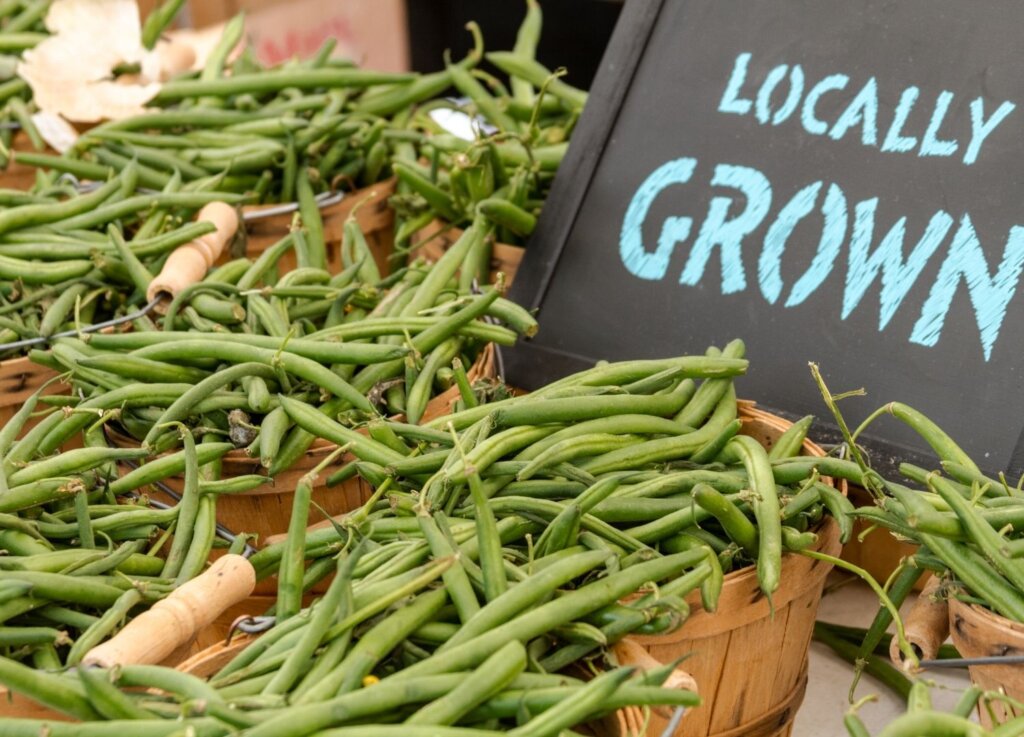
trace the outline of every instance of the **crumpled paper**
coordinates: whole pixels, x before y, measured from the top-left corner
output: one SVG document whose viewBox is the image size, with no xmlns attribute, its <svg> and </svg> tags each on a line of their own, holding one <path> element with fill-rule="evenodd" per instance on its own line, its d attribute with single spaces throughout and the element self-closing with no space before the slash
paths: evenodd
<svg viewBox="0 0 1024 737">
<path fill-rule="evenodd" d="M 141 43 L 139 10 L 135 0 L 55 0 L 46 18 L 46 26 L 54 34 L 24 54 L 17 73 L 31 86 L 35 103 L 43 112 L 57 114 L 72 122 L 91 123 L 107 119 L 120 119 L 145 112 L 145 104 L 159 92 L 162 79 L 189 68 L 195 59 L 189 50 L 161 41 L 153 51 L 146 50 Z M 140 74 L 113 79 L 112 70 L 119 65 L 136 63 L 140 66 Z"/>
</svg>

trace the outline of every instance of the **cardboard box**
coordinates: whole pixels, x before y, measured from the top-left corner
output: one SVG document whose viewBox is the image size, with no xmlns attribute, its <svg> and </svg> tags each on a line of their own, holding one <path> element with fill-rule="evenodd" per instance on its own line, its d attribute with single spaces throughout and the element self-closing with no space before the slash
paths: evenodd
<svg viewBox="0 0 1024 737">
<path fill-rule="evenodd" d="M 339 40 L 333 56 L 352 59 L 362 66 L 383 71 L 401 72 L 409 69 L 409 53 L 404 0 L 191 0 L 176 20 L 179 27 L 213 30 L 239 12 L 246 12 L 248 36 L 254 45 L 260 61 L 271 66 L 295 57 L 307 58 L 316 52 L 329 37 Z M 158 4 L 158 0 L 138 0 L 143 18 Z"/>
</svg>

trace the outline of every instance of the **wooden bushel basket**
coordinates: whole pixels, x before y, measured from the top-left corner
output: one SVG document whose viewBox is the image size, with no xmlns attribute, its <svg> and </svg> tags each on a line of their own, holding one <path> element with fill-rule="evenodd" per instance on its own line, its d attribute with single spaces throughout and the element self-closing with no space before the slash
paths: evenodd
<svg viewBox="0 0 1024 737">
<path fill-rule="evenodd" d="M 435 220 L 413 236 L 413 246 L 410 253 L 412 257 L 421 256 L 435 263 L 463 234 L 464 230 L 450 225 L 440 220 Z M 492 250 L 490 282 L 494 282 L 498 273 L 504 274 L 506 286 L 511 285 L 524 254 L 524 248 L 499 242 L 493 244 Z"/>
<path fill-rule="evenodd" d="M 652 636 L 629 636 L 662 663 L 690 654 L 682 666 L 696 680 L 705 703 L 687 713 L 675 735 L 682 737 L 789 737 L 796 714 L 803 698 L 807 682 L 807 654 L 825 579 L 832 566 L 794 553 L 784 555 L 780 587 L 773 596 L 774 616 L 766 598 L 761 594 L 754 565 L 726 575 L 716 614 L 703 611 L 697 591 L 688 598 L 692 613 L 680 629 L 672 633 Z M 742 402 L 739 416 L 744 422 L 743 432 L 769 448 L 792 423 Z M 830 517 L 816 531 L 820 537 L 814 549 L 832 555 L 840 554 L 839 527 Z M 651 717 L 647 734 L 651 737 L 659 737 L 669 721 L 655 712 Z M 805 440 L 803 454 L 823 456 L 822 448 Z"/>
<path fill-rule="evenodd" d="M 177 666 L 178 670 L 200 678 L 207 679 L 225 666 L 257 637 L 250 635 L 238 635 L 227 641 L 223 639 L 189 658 Z M 625 707 L 594 721 L 581 726 L 580 731 L 585 734 L 591 734 L 595 737 L 642 737 L 645 722 L 644 711 L 641 707 Z"/>
<path fill-rule="evenodd" d="M 16 358 L 0 361 L 0 426 L 7 423 L 21 407 L 25 401 L 45 383 L 59 374 L 53 370 L 35 363 L 23 356 Z M 46 394 L 66 393 L 66 387 L 55 381 L 47 389 Z M 31 422 L 26 429 L 31 426 Z"/>
<path fill-rule="evenodd" d="M 357 205 L 356 219 L 366 238 L 367 243 L 382 274 L 387 274 L 389 270 L 388 262 L 394 247 L 394 213 L 387 200 L 395 192 L 396 182 L 392 178 L 361 189 L 345 193 L 341 200 L 320 210 L 328 255 L 328 268 L 334 274 L 341 270 L 341 245 L 345 220 Z M 262 252 L 288 234 L 296 210 L 261 216 L 261 213 L 274 213 L 281 207 L 277 205 L 252 205 L 243 207 L 243 217 L 246 234 L 246 256 L 256 259 Z M 296 268 L 295 252 L 288 250 L 279 261 L 279 268 L 282 273 Z"/>
<path fill-rule="evenodd" d="M 0 188 L 27 191 L 35 187 L 37 167 L 23 164 L 14 161 L 12 157 L 6 168 L 0 170 Z M 19 129 L 13 137 L 11 148 L 12 152 L 26 152 L 37 153 L 36 149 L 32 145 L 29 136 Z M 56 153 L 47 146 L 43 152 L 50 154 Z"/>
<path fill-rule="evenodd" d="M 948 602 L 950 631 L 952 642 L 963 658 L 1016 655 L 1024 655 L 1024 624 L 1014 622 L 978 605 L 966 603 L 951 597 Z M 1024 702 L 1024 667 L 1017 665 L 986 665 L 968 667 L 972 683 L 982 689 L 992 691 L 1003 690 L 1009 697 Z M 991 706 L 999 721 L 994 725 L 986 709 L 979 708 L 980 721 L 987 728 L 992 728 L 1005 719 L 1019 715 L 1004 703 L 992 701 Z"/>
</svg>

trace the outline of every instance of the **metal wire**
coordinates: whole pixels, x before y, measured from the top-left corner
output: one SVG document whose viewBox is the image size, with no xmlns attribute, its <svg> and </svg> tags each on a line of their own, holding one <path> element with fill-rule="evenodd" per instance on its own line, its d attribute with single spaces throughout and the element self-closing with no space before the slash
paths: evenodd
<svg viewBox="0 0 1024 737">
<path fill-rule="evenodd" d="M 661 737 L 673 737 L 686 711 L 685 707 L 680 706 L 676 708 L 671 719 L 666 727 L 661 734 Z"/>
<path fill-rule="evenodd" d="M 1008 655 L 1006 656 L 991 656 L 968 658 L 958 658 L 927 660 L 920 660 L 919 665 L 925 668 L 962 668 L 979 665 L 1013 665 L 1024 664 L 1024 655 Z"/>
<path fill-rule="evenodd" d="M 91 333 L 133 321 L 146 315 L 154 309 L 161 301 L 163 297 L 156 297 L 146 305 L 136 312 L 121 317 L 58 333 L 51 335 L 25 339 L 0 345 L 0 353 L 11 350 L 19 349 L 47 343 L 59 338 L 77 336 L 81 334 Z"/>
<path fill-rule="evenodd" d="M 243 615 L 233 621 L 226 635 L 225 644 L 229 644 L 235 631 L 239 631 L 248 634 L 258 634 L 268 630 L 274 626 L 276 622 L 276 616 L 257 616 Z"/>
<path fill-rule="evenodd" d="M 237 539 L 238 535 L 221 524 L 217 522 L 215 530 L 216 536 L 232 544 Z M 181 495 L 162 481 L 156 481 L 151 484 L 176 501 L 180 501 Z M 256 549 L 247 542 L 245 542 L 242 554 L 247 559 L 257 552 Z M 156 500 L 150 499 L 149 504 L 155 508 L 162 509 L 170 509 L 172 505 Z M 140 465 L 129 459 L 123 459 L 121 462 L 133 469 L 137 469 Z"/>
<path fill-rule="evenodd" d="M 298 207 L 298 202 L 289 202 L 255 210 L 251 210 L 243 212 L 243 221 L 249 221 L 256 220 L 297 211 Z M 327 192 L 321 193 L 314 198 L 320 210 L 342 201 L 345 197 L 345 193 L 341 191 L 335 192 Z"/>
</svg>

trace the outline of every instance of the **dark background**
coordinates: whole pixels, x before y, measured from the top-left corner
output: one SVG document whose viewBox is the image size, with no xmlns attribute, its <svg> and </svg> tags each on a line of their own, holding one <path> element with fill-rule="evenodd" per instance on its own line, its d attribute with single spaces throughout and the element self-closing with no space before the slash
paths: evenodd
<svg viewBox="0 0 1024 737">
<path fill-rule="evenodd" d="M 407 0 L 407 5 L 411 66 L 415 71 L 428 72 L 443 69 L 443 52 L 450 48 L 454 60 L 461 59 L 471 48 L 471 36 L 464 27 L 467 20 L 475 20 L 481 26 L 487 50 L 511 50 L 514 46 L 516 33 L 525 13 L 526 3 L 522 0 Z M 622 7 L 622 0 L 542 0 L 543 28 L 537 54 L 538 61 L 552 69 L 563 66 L 568 70 L 566 81 L 578 87 L 589 88 Z"/>
<path fill-rule="evenodd" d="M 510 381 L 534 386 L 597 359 L 617 360 L 693 353 L 740 336 L 746 340 L 752 369 L 739 383 L 741 395 L 790 413 L 827 415 L 806 363 L 818 361 L 834 393 L 864 387 L 869 397 L 846 400 L 842 406 L 852 425 L 885 401 L 900 400 L 938 420 L 986 469 L 1021 468 L 1010 461 L 1024 418 L 1020 368 L 1024 290 L 1016 290 L 990 361 L 986 363 L 966 286 L 961 282 L 936 347 L 924 347 L 908 341 L 962 215 L 970 213 L 993 274 L 1000 263 L 1010 227 L 1024 223 L 1024 161 L 1020 149 L 1024 93 L 1019 57 L 1024 6 L 1015 0 L 992 0 L 967 10 L 960 0 L 792 0 L 756 3 L 739 0 L 666 0 L 620 110 L 608 109 L 600 79 L 573 142 L 593 128 L 614 125 L 546 293 L 536 265 L 551 260 L 561 245 L 549 220 L 573 218 L 559 200 L 587 185 L 577 162 L 591 153 L 572 149 L 527 255 L 512 297 L 540 304 L 542 330 L 531 347 L 510 357 Z M 746 90 L 759 83 L 776 63 L 802 64 L 809 86 L 830 73 L 845 73 L 851 78 L 847 91 L 823 97 L 818 117 L 832 122 L 871 76 L 879 82 L 879 143 L 883 140 L 903 88 L 916 84 L 922 93 L 903 131 L 921 137 L 939 92 L 950 89 L 956 95 L 940 134 L 960 133 L 960 155 L 925 158 L 864 147 L 857 127 L 839 141 L 805 132 L 797 115 L 779 126 L 760 125 L 754 117 L 719 113 L 717 109 L 738 53 L 753 52 Z M 876 280 L 847 320 L 840 320 L 854 205 L 860 200 L 879 197 L 872 251 L 898 217 L 908 216 L 904 258 L 936 210 L 945 209 L 956 222 L 883 332 L 878 330 L 879 286 Z M 774 189 L 770 214 L 742 245 L 748 289 L 732 296 L 721 294 L 721 262 L 717 250 L 697 287 L 677 282 L 713 195 L 735 196 L 734 211 L 746 204 L 735 189 L 711 190 L 708 181 L 719 162 L 750 166 L 764 173 Z M 828 279 L 800 307 L 781 306 L 817 248 L 822 222 L 820 211 L 803 220 L 789 240 L 783 260 L 784 289 L 778 304 L 767 304 L 757 283 L 757 261 L 766 231 L 780 209 L 801 187 L 823 179 L 818 208 L 831 181 L 846 194 L 850 220 L 841 252 Z M 691 184 L 666 189 L 649 211 L 643 240 L 652 251 L 665 217 L 685 214 L 695 220 L 690 237 L 677 247 L 665 279 L 645 282 L 629 273 L 620 262 L 618 243 L 624 212 L 639 185 L 657 166 L 683 155 L 699 159 Z M 974 166 L 961 163 L 970 133 L 969 101 L 983 94 L 986 117 L 1005 99 L 1019 106 L 986 141 Z M 894 446 L 923 450 L 922 441 L 888 417 L 873 427 L 874 434 Z M 603 63 L 611 78 L 622 61 L 611 57 Z"/>
</svg>

